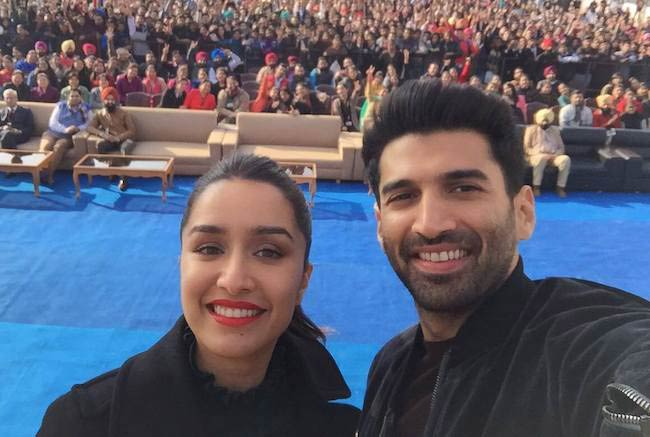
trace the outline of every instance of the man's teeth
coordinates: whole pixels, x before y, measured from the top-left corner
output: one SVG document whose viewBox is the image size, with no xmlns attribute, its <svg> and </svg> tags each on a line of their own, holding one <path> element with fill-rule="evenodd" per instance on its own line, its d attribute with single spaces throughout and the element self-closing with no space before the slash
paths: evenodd
<svg viewBox="0 0 650 437">
<path fill-rule="evenodd" d="M 457 249 L 453 251 L 431 252 L 420 252 L 418 255 L 420 259 L 433 262 L 444 262 L 452 260 L 457 260 L 463 258 L 467 255 L 466 251 Z"/>
<path fill-rule="evenodd" d="M 217 314 L 221 316 L 232 318 L 240 318 L 253 317 L 261 313 L 261 310 L 247 309 L 231 308 L 217 305 L 213 305 L 213 311 Z"/>
</svg>

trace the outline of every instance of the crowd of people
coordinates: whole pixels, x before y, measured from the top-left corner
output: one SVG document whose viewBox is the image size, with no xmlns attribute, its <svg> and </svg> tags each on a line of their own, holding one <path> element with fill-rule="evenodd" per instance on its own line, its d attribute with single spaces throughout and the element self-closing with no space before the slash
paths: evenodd
<svg viewBox="0 0 650 437">
<path fill-rule="evenodd" d="M 0 48 L 3 54 L 0 81 L 5 89 L 16 89 L 19 100 L 54 102 L 65 100 L 71 89 L 79 89 L 83 102 L 92 109 L 101 109 L 101 91 L 108 86 L 117 88 L 120 103 L 142 105 L 142 101 L 127 101 L 128 93 L 144 93 L 152 97 L 144 105 L 219 111 L 219 119 L 231 119 L 237 110 L 330 114 L 340 114 L 345 129 L 358 130 L 373 103 L 407 79 L 436 76 L 444 82 L 466 82 L 502 96 L 523 110 L 519 121 L 528 122 L 525 105 L 534 100 L 550 107 L 567 105 L 572 85 L 584 92 L 613 96 L 610 103 L 600 109 L 614 108 L 620 114 L 628 113 L 632 104 L 640 119 L 648 119 L 648 88 L 644 82 L 650 79 L 650 21 L 643 0 L 630 9 L 616 2 L 593 2 L 585 9 L 577 2 L 484 1 L 476 3 L 457 0 L 432 2 L 336 0 L 160 1 L 114 1 L 52 0 L 19 6 L 13 2 L 0 2 Z M 241 72 L 263 65 L 254 83 L 242 83 Z M 627 126 L 638 127 L 641 122 L 620 120 Z M 227 86 L 230 74 L 237 80 Z M 583 89 L 594 85 L 598 91 Z M 612 67 L 619 76 L 611 77 Z"/>
<path fill-rule="evenodd" d="M 537 110 L 550 109 L 543 118 L 555 125 L 650 129 L 650 9 L 640 0 L 635 8 L 623 7 L 617 2 L 594 2 L 582 9 L 578 3 L 502 1 L 472 3 L 460 1 L 396 2 L 328 0 L 230 1 L 109 1 L 51 0 L 18 7 L 15 2 L 0 2 L 0 35 L 2 96 L 13 90 L 18 101 L 59 102 L 41 145 L 43 150 L 65 151 L 71 144 L 72 129 L 62 129 L 57 117 L 76 116 L 65 121 L 83 130 L 97 112 L 107 110 L 105 96 L 111 96 L 114 104 L 216 111 L 218 122 L 233 123 L 239 111 L 303 114 L 330 114 L 340 116 L 343 131 L 360 131 L 383 97 L 408 79 L 439 79 L 443 84 L 466 83 L 509 101 L 518 124 L 533 124 Z M 2 122 L 1 147 L 14 147 L 26 136 L 8 119 Z M 112 141 L 123 152 L 122 142 Z M 119 131 L 132 131 L 123 125 Z"/>
</svg>

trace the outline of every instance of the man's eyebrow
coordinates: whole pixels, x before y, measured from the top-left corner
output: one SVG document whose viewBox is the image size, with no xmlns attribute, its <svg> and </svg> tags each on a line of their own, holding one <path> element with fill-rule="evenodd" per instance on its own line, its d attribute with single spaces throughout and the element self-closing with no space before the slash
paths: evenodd
<svg viewBox="0 0 650 437">
<path fill-rule="evenodd" d="M 293 241 L 294 239 L 290 232 L 286 229 L 282 227 L 278 226 L 258 226 L 254 232 L 257 235 L 284 235 Z"/>
<path fill-rule="evenodd" d="M 444 180 L 450 180 L 450 181 L 466 179 L 475 179 L 483 181 L 488 181 L 489 179 L 487 175 L 483 171 L 476 169 L 460 169 L 444 173 L 441 178 Z"/>
<path fill-rule="evenodd" d="M 219 234 L 225 234 L 226 232 L 224 228 L 218 226 L 212 225 L 207 225 L 203 224 L 201 225 L 197 225 L 192 227 L 189 233 L 190 234 L 192 234 L 198 232 L 202 233 Z"/>
<path fill-rule="evenodd" d="M 413 181 L 406 179 L 401 179 L 397 180 L 388 182 L 382 187 L 381 192 L 382 195 L 385 195 L 390 192 L 399 189 L 407 187 L 411 187 L 414 185 Z"/>
</svg>

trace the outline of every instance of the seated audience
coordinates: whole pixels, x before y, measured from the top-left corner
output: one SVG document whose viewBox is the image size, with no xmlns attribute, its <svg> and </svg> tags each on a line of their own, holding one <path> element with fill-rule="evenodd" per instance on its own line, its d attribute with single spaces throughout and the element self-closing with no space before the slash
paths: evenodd
<svg viewBox="0 0 650 437">
<path fill-rule="evenodd" d="M 87 130 L 91 134 L 95 135 L 100 138 L 96 143 L 97 153 L 109 153 L 118 152 L 123 155 L 129 155 L 135 146 L 134 140 L 136 133 L 136 129 L 132 116 L 118 104 L 119 100 L 119 95 L 116 89 L 112 87 L 103 88 L 101 95 L 104 106 L 101 110 L 97 112 L 89 124 Z M 127 177 L 121 177 L 118 183 L 118 187 L 121 191 L 125 191 L 127 187 Z"/>
<path fill-rule="evenodd" d="M 125 105 L 126 103 L 126 97 L 128 93 L 135 92 L 143 92 L 143 87 L 142 80 L 138 76 L 138 64 L 134 63 L 130 63 L 125 74 L 119 76 L 116 81 L 115 87 L 118 91 L 120 104 Z"/>
<path fill-rule="evenodd" d="M 528 163 L 533 167 L 533 191 L 535 196 L 541 195 L 541 186 L 546 166 L 551 165 L 558 168 L 558 175 L 556 189 L 557 194 L 561 197 L 566 197 L 566 187 L 571 165 L 571 160 L 569 156 L 565 154 L 564 144 L 560 134 L 560 129 L 552 124 L 554 117 L 553 111 L 549 109 L 543 109 L 535 113 L 534 118 L 535 124 L 527 126 L 524 136 L 524 147 Z"/>
<path fill-rule="evenodd" d="M 77 91 L 81 95 L 82 99 L 85 104 L 89 104 L 90 100 L 90 93 L 88 89 L 84 86 L 80 84 L 78 73 L 74 70 L 70 70 L 66 76 L 68 85 L 61 90 L 60 97 L 60 101 L 67 101 L 70 93 L 73 90 Z"/>
<path fill-rule="evenodd" d="M 31 97 L 31 91 L 25 82 L 24 73 L 20 70 L 15 69 L 12 73 L 10 82 L 4 83 L 3 90 L 11 89 L 17 92 L 18 100 L 21 101 L 29 101 Z"/>
<path fill-rule="evenodd" d="M 143 86 L 143 91 L 148 94 L 155 95 L 161 95 L 165 93 L 167 89 L 167 86 L 165 82 L 162 78 L 158 77 L 155 65 L 148 65 L 145 69 L 145 77 L 142 82 Z"/>
<path fill-rule="evenodd" d="M 233 124 L 235 123 L 237 113 L 242 112 L 249 112 L 250 98 L 247 92 L 239 87 L 239 82 L 235 76 L 228 76 L 227 81 L 227 89 L 220 91 L 217 100 L 217 121 L 218 123 L 222 121 Z"/>
<path fill-rule="evenodd" d="M 185 91 L 190 79 L 184 78 L 180 78 L 175 81 L 174 87 L 167 89 L 164 95 L 162 100 L 161 107 L 166 108 L 180 108 L 184 104 L 187 93 Z"/>
<path fill-rule="evenodd" d="M 570 104 L 561 108 L 559 114 L 559 123 L 560 127 L 591 127 L 593 123 L 593 119 L 592 110 L 584 104 L 584 94 L 579 90 L 571 91 Z"/>
<path fill-rule="evenodd" d="M 627 129 L 643 129 L 647 127 L 644 119 L 641 113 L 638 109 L 636 101 L 629 99 L 625 108 L 625 112 L 620 115 L 620 119 L 624 128 Z"/>
<path fill-rule="evenodd" d="M 336 87 L 337 98 L 332 101 L 331 110 L 331 114 L 341 117 L 341 131 L 357 132 L 360 130 L 357 105 L 359 104 L 356 96 L 350 96 L 350 92 L 344 83 L 339 83 Z"/>
<path fill-rule="evenodd" d="M 7 89 L 3 91 L 3 96 L 6 106 L 0 110 L 0 148 L 7 149 L 15 149 L 18 145 L 27 141 L 32 135 L 34 128 L 34 121 L 31 109 L 18 105 L 18 99 L 17 92 L 12 89 Z"/>
<path fill-rule="evenodd" d="M 192 89 L 187 95 L 181 107 L 182 109 L 201 110 L 214 110 L 216 107 L 216 101 L 215 97 L 211 92 L 211 83 L 206 80 L 199 85 L 198 89 Z"/>
<path fill-rule="evenodd" d="M 613 99 L 611 95 L 605 94 L 597 97 L 596 100 L 598 109 L 593 111 L 593 127 L 614 128 L 622 128 L 621 119 L 621 115 L 614 108 L 613 103 Z"/>
<path fill-rule="evenodd" d="M 57 89 L 50 85 L 50 81 L 48 75 L 43 72 L 39 72 L 37 78 L 37 85 L 31 89 L 31 101 L 47 103 L 57 103 L 60 99 L 59 91 Z"/>
<path fill-rule="evenodd" d="M 49 171 L 48 184 L 52 184 L 54 175 L 66 151 L 72 147 L 72 139 L 73 135 L 86 129 L 92 117 L 91 113 L 83 101 L 80 93 L 77 88 L 73 88 L 68 92 L 67 101 L 61 101 L 55 107 L 50 117 L 47 130 L 43 133 L 39 147 L 39 151 L 53 151 L 53 156 L 48 167 Z"/>
</svg>

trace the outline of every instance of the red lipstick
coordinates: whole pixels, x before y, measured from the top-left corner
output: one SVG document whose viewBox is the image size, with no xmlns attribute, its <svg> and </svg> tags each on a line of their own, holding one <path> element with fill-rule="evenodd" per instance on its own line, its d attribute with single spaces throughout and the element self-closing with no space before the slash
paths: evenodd
<svg viewBox="0 0 650 437">
<path fill-rule="evenodd" d="M 218 299 L 208 303 L 208 309 L 212 318 L 218 323 L 230 327 L 239 327 L 247 325 L 259 319 L 266 310 L 250 302 L 244 301 L 237 301 L 222 299 Z"/>
</svg>

